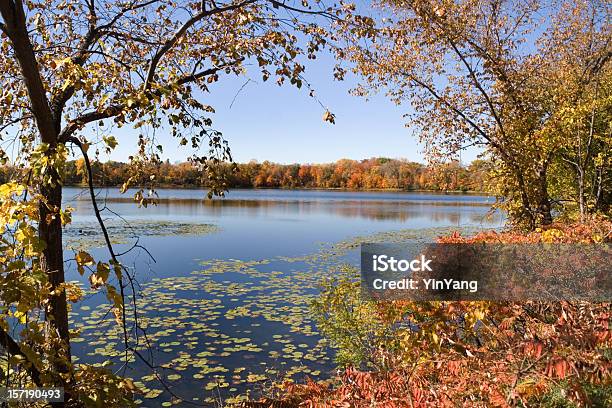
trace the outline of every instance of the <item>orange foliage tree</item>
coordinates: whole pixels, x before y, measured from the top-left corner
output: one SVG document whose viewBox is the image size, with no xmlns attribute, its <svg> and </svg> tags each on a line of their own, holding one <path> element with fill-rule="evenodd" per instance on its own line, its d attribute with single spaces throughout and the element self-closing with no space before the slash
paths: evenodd
<svg viewBox="0 0 612 408">
<path fill-rule="evenodd" d="M 381 158 L 372 158 L 360 161 L 344 159 L 328 164 L 279 164 L 266 161 L 262 163 L 253 162 L 238 164 L 221 163 L 217 165 L 215 175 L 221 175 L 229 188 L 320 188 L 373 189 L 431 190 L 448 191 L 484 191 L 486 187 L 485 161 L 477 161 L 467 167 L 455 162 L 444 164 L 429 165 L 401 160 Z M 154 174 L 157 181 L 167 185 L 208 187 L 213 181 L 207 172 L 190 162 L 173 164 L 166 162 L 150 165 L 141 175 L 146 178 Z M 121 184 L 130 174 L 131 170 L 128 164 L 113 162 L 102 163 L 94 162 L 94 178 L 99 185 L 113 186 Z M 69 184 L 77 184 L 81 182 L 83 164 L 78 160 L 74 162 L 69 162 L 66 174 Z"/>
</svg>

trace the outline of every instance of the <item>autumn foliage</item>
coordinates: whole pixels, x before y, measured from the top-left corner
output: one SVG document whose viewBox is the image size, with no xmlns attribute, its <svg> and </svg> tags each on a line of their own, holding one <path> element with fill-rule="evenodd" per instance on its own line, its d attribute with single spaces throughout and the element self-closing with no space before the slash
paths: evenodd
<svg viewBox="0 0 612 408">
<path fill-rule="evenodd" d="M 557 2 L 498 0 L 382 0 L 373 2 L 378 13 L 349 15 L 337 32 L 349 44 L 337 51 L 338 58 L 348 61 L 341 69 L 357 73 L 361 80 L 354 93 L 365 97 L 380 91 L 400 106 L 411 105 L 406 115 L 431 157 L 451 157 L 467 146 L 483 146 L 495 163 L 498 195 L 502 197 L 511 222 L 532 229 L 541 224 L 551 224 L 556 208 L 567 210 L 571 203 L 576 206 L 582 220 L 589 214 L 608 211 L 610 184 L 610 100 L 611 83 L 610 14 L 609 4 L 597 1 L 561 1 Z"/>
<path fill-rule="evenodd" d="M 426 407 L 449 406 L 485 407 L 536 406 L 611 406 L 610 384 L 611 376 L 610 347 L 612 340 L 610 305 L 581 302 L 503 302 L 419 302 L 395 301 L 371 303 L 372 315 L 363 321 L 374 319 L 381 325 L 369 335 L 377 341 L 368 345 L 370 361 L 348 367 L 331 383 L 286 384 L 280 396 L 259 402 L 271 404 L 276 401 L 292 406 L 367 407 L 374 405 L 384 407 Z M 440 238 L 438 242 L 457 243 L 505 243 L 574 242 L 609 243 L 612 239 L 612 223 L 604 219 L 581 224 L 567 225 L 557 224 L 525 235 L 512 232 L 483 232 L 468 238 L 457 233 Z M 323 333 L 331 336 L 335 346 L 342 346 L 342 327 L 334 330 L 324 326 Z M 342 310 L 347 291 L 343 297 L 334 297 L 326 312 L 333 314 Z M 329 291 L 343 292 L 339 284 L 325 288 L 323 296 L 329 296 Z M 352 288 L 358 294 L 358 282 Z"/>
<path fill-rule="evenodd" d="M 280 164 L 267 161 L 260 163 L 254 161 L 236 164 L 221 163 L 216 166 L 213 172 L 207 172 L 192 162 L 175 163 L 165 162 L 148 165 L 142 172 L 142 176 L 148 180 L 152 175 L 158 183 L 167 186 L 190 187 L 209 187 L 213 185 L 215 177 L 222 179 L 228 188 L 339 188 L 360 190 L 379 189 L 429 190 L 452 191 L 484 191 L 486 187 L 485 181 L 488 163 L 477 159 L 466 167 L 455 161 L 447 163 L 427 165 L 398 159 L 378 158 L 371 158 L 362 160 L 341 159 L 333 163 L 321 164 Z M 110 161 L 92 163 L 94 182 L 100 186 L 119 186 L 135 172 L 130 164 Z M 86 184 L 86 173 L 83 160 L 68 161 L 65 170 L 65 184 L 70 185 Z M 20 170 L 6 166 L 0 169 L 0 181 L 9 179 Z"/>
</svg>

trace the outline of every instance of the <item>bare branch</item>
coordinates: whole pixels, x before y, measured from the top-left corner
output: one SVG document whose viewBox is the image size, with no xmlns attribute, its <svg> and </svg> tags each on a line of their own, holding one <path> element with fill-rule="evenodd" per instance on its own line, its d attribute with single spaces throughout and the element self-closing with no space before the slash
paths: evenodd
<svg viewBox="0 0 612 408">
<path fill-rule="evenodd" d="M 86 150 L 80 140 L 71 136 L 66 140 L 79 147 L 83 156 L 87 172 L 87 182 L 91 200 L 95 216 L 103 233 L 104 239 L 112 260 L 114 267 L 121 266 L 113 247 L 105 224 L 103 220 L 97 203 L 93 183 L 93 174 L 91 166 L 91 163 Z M 122 301 L 121 307 L 122 319 L 122 325 L 124 340 L 125 352 L 127 353 L 129 346 L 129 339 L 126 324 L 126 318 L 125 297 L 123 280 L 121 275 L 117 275 Z M 126 361 L 128 361 L 127 354 L 126 355 Z"/>
</svg>

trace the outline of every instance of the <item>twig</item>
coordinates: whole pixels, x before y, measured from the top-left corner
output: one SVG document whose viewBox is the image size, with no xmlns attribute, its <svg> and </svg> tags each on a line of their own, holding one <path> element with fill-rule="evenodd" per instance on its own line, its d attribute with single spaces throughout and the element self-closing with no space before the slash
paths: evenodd
<svg viewBox="0 0 612 408">
<path fill-rule="evenodd" d="M 95 215 L 102 230 L 105 242 L 111 256 L 114 268 L 118 266 L 123 269 L 115 253 L 106 227 L 100 213 L 97 202 L 93 184 L 93 174 L 91 166 L 91 163 L 86 150 L 80 140 L 73 136 L 69 136 L 66 140 L 78 146 L 82 153 L 85 163 L 87 172 L 88 184 L 91 200 Z M 120 292 L 122 299 L 121 311 L 122 317 L 122 326 L 124 337 L 125 353 L 126 361 L 128 361 L 128 357 L 129 341 L 126 324 L 125 297 L 122 274 L 118 274 L 117 278 L 119 282 Z M 128 273 L 128 279 L 131 279 L 129 275 Z"/>
</svg>

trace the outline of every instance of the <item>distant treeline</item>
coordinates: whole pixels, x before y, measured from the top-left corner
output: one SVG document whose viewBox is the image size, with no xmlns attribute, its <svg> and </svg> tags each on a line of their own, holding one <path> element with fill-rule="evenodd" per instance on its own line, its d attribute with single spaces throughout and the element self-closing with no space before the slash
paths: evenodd
<svg viewBox="0 0 612 408">
<path fill-rule="evenodd" d="M 488 162 L 477 160 L 465 167 L 456 162 L 427 166 L 423 164 L 403 160 L 383 158 L 372 158 L 359 161 L 344 159 L 330 164 L 278 164 L 267 161 L 261 163 L 253 161 L 246 163 L 237 164 L 233 167 L 229 164 L 221 164 L 215 171 L 216 176 L 223 175 L 227 181 L 228 188 L 332 188 L 366 190 L 373 189 L 429 190 L 446 191 L 485 191 L 484 180 Z M 203 171 L 189 162 L 173 164 L 167 161 L 148 168 L 144 177 L 148 179 L 153 175 L 159 185 L 194 187 L 206 187 L 211 185 L 208 173 Z M 119 186 L 134 173 L 130 165 L 125 163 L 110 161 L 93 163 L 94 182 L 99 186 Z M 82 160 L 67 162 L 64 178 L 66 185 L 86 184 L 86 177 Z M 9 167 L 0 169 L 0 181 L 6 180 Z"/>
</svg>

